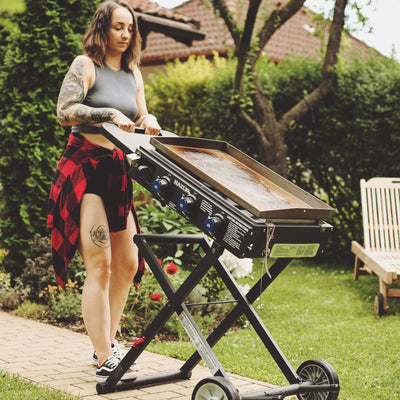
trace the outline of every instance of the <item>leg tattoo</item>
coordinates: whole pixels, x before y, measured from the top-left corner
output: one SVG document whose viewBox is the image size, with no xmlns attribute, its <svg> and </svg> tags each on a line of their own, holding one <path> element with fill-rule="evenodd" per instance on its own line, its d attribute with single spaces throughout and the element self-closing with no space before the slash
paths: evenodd
<svg viewBox="0 0 400 400">
<path fill-rule="evenodd" d="M 92 241 L 96 246 L 105 248 L 110 246 L 110 238 L 109 231 L 106 226 L 102 225 L 96 226 L 94 224 L 90 231 L 90 237 Z"/>
</svg>

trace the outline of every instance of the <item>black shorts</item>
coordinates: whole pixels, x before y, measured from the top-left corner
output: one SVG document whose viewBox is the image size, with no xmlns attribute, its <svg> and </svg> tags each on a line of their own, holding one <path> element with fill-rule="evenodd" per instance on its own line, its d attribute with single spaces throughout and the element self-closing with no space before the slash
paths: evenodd
<svg viewBox="0 0 400 400">
<path fill-rule="evenodd" d="M 121 167 L 121 163 L 111 158 L 107 158 L 100 161 L 96 168 L 90 175 L 87 180 L 87 185 L 85 193 L 90 193 L 98 195 L 102 199 L 108 219 L 109 228 L 112 233 L 126 229 L 126 216 L 119 207 L 121 195 L 124 198 L 123 205 L 128 208 L 133 200 L 132 186 L 131 179 L 127 177 L 125 179 L 127 186 L 122 185 L 118 177 L 125 173 Z"/>
<path fill-rule="evenodd" d="M 95 194 L 102 198 L 104 202 L 104 199 L 105 194 L 107 191 L 107 186 L 106 188 L 107 182 L 106 177 L 103 175 L 101 169 L 103 168 L 97 167 L 92 176 L 88 179 L 87 186 L 85 192 L 86 193 L 90 193 Z"/>
</svg>

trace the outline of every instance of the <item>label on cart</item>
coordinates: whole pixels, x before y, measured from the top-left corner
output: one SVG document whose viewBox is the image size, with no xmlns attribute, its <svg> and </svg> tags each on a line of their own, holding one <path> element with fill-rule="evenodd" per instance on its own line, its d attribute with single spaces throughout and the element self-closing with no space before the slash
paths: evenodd
<svg viewBox="0 0 400 400">
<path fill-rule="evenodd" d="M 241 242 L 243 237 L 245 233 L 245 230 L 241 228 L 241 226 L 233 221 L 229 221 L 227 227 L 226 232 L 223 238 L 223 241 L 229 245 L 234 249 L 240 249 Z"/>
<path fill-rule="evenodd" d="M 178 317 L 181 323 L 189 337 L 192 342 L 196 348 L 202 359 L 207 366 L 211 374 L 214 375 L 220 368 L 216 362 L 216 358 L 214 354 L 210 349 L 208 343 L 204 342 L 206 338 L 200 336 L 196 330 L 195 327 L 183 311 Z"/>
<path fill-rule="evenodd" d="M 282 244 L 276 243 L 272 248 L 270 255 L 270 257 L 275 258 L 296 258 L 315 257 L 318 252 L 320 245 L 319 243 L 299 244 L 287 244 L 289 243 Z"/>
<path fill-rule="evenodd" d="M 201 211 L 209 215 L 212 215 L 213 213 L 213 205 L 207 201 L 203 199 L 201 202 L 199 207 Z"/>
</svg>

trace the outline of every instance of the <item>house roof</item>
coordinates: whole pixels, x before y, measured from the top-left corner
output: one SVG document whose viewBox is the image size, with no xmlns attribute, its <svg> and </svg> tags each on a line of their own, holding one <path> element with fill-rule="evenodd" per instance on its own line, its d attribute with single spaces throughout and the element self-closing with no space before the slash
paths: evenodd
<svg viewBox="0 0 400 400">
<path fill-rule="evenodd" d="M 172 10 L 179 15 L 192 16 L 199 22 L 201 31 L 206 34 L 204 40 L 193 42 L 190 48 L 159 33 L 153 32 L 148 35 L 146 48 L 142 54 L 142 65 L 160 64 L 176 58 L 185 59 L 192 55 L 202 55 L 211 56 L 215 51 L 222 55 L 227 54 L 229 48 L 233 48 L 233 42 L 229 32 L 222 18 L 215 17 L 211 6 L 205 6 L 205 0 L 190 0 Z M 279 61 L 286 55 L 294 51 L 299 54 L 314 56 L 324 48 L 320 39 L 312 35 L 315 25 L 312 19 L 313 13 L 303 6 L 298 12 L 276 31 L 267 44 L 264 51 L 272 60 Z M 365 53 L 369 50 L 368 46 L 347 33 L 349 49 L 358 49 Z M 276 6 L 283 2 L 277 0 L 269 0 Z M 242 7 L 236 12 L 245 12 Z"/>
<path fill-rule="evenodd" d="M 191 24 L 199 29 L 199 21 L 196 20 L 188 16 L 182 14 L 177 10 L 172 10 L 164 8 L 153 2 L 148 0 L 127 0 L 133 6 L 134 10 L 140 13 L 151 15 L 162 18 L 167 19 L 178 22 L 184 23 Z"/>
<path fill-rule="evenodd" d="M 177 12 L 171 11 L 159 6 L 151 1 L 145 0 L 128 0 L 132 5 L 135 11 L 138 21 L 139 28 L 143 41 L 142 47 L 145 48 L 147 44 L 147 38 L 150 32 L 154 32 L 161 33 L 172 40 L 180 42 L 187 46 L 191 46 L 194 39 L 195 40 L 203 40 L 206 35 L 199 30 L 199 22 L 189 17 L 183 15 Z"/>
</svg>

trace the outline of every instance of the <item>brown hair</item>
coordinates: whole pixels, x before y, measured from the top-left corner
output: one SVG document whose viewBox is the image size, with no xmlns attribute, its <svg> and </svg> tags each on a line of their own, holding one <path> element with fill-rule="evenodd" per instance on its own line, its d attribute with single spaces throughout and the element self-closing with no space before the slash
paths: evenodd
<svg viewBox="0 0 400 400">
<path fill-rule="evenodd" d="M 132 14 L 133 20 L 133 34 L 129 46 L 122 55 L 121 62 L 121 67 L 126 71 L 132 70 L 139 64 L 142 40 L 139 32 L 137 19 L 131 5 L 124 0 L 107 0 L 99 5 L 94 15 L 83 39 L 83 47 L 87 55 L 95 62 L 99 65 L 103 66 L 104 64 L 110 26 L 111 26 L 111 17 L 113 10 L 120 6 L 125 7 Z"/>
</svg>

